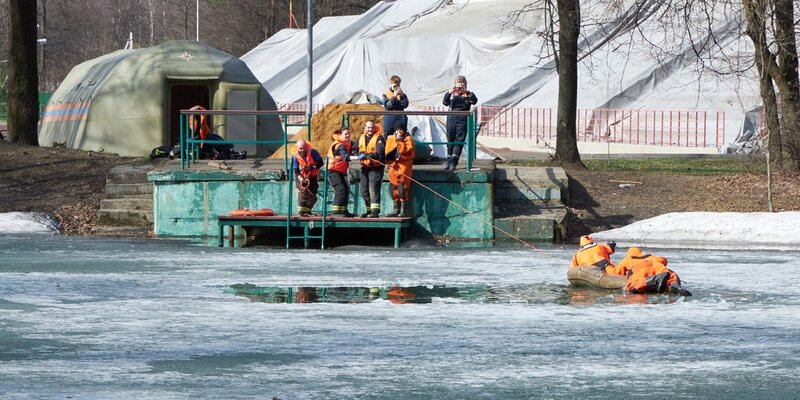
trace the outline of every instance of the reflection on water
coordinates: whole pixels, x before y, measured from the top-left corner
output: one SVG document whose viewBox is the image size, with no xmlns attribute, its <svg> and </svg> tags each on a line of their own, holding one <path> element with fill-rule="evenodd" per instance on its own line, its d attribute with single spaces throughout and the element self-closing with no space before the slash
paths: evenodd
<svg viewBox="0 0 800 400">
<path fill-rule="evenodd" d="M 464 286 L 460 287 L 439 285 L 427 286 L 355 287 L 265 287 L 246 283 L 232 285 L 223 292 L 247 298 L 252 302 L 275 303 L 316 303 L 357 304 L 383 300 L 398 304 L 426 304 L 436 302 L 450 302 L 488 304 L 497 303 L 586 305 L 605 304 L 664 304 L 683 300 L 680 296 L 662 295 L 629 294 L 619 290 L 601 290 L 583 287 L 566 287 L 550 285 L 521 285 L 509 287 L 473 286 Z"/>
</svg>

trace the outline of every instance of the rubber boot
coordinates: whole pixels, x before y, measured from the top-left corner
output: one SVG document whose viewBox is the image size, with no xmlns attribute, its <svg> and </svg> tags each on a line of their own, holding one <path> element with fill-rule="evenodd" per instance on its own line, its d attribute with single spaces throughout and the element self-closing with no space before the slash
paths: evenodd
<svg viewBox="0 0 800 400">
<path fill-rule="evenodd" d="M 393 211 L 390 213 L 386 214 L 386 217 L 396 217 L 401 213 L 400 206 L 400 202 L 396 201 L 393 204 Z"/>
<path fill-rule="evenodd" d="M 374 209 L 368 214 L 367 218 L 379 218 L 380 209 Z"/>
<path fill-rule="evenodd" d="M 370 204 L 367 202 L 365 202 L 365 212 L 359 216 L 362 218 L 368 218 L 370 214 Z"/>
</svg>

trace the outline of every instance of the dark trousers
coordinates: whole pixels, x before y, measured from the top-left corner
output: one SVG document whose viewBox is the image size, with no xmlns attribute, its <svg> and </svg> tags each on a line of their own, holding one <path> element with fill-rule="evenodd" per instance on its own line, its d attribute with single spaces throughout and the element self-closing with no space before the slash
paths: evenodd
<svg viewBox="0 0 800 400">
<path fill-rule="evenodd" d="M 329 171 L 328 179 L 331 186 L 333 187 L 334 193 L 333 205 L 338 206 L 347 206 L 348 202 L 349 192 L 349 187 L 346 176 L 345 174 L 337 171 Z"/>
<path fill-rule="evenodd" d="M 461 142 L 465 141 L 467 132 L 467 116 L 459 116 L 448 116 L 446 125 L 447 135 L 447 142 Z M 463 147 L 461 143 L 456 145 L 447 145 L 447 152 L 448 158 L 452 156 L 458 159 L 461 155 Z"/>
<path fill-rule="evenodd" d="M 360 186 L 361 195 L 364 200 L 365 204 L 369 209 L 368 211 L 375 210 L 380 210 L 380 200 L 381 188 L 384 172 L 384 166 L 378 167 L 362 167 L 361 171 Z"/>
<path fill-rule="evenodd" d="M 319 184 L 316 176 L 307 180 L 307 187 L 304 187 L 304 178 L 298 176 L 296 180 L 298 191 L 298 212 L 310 212 L 317 200 L 317 196 Z"/>
<path fill-rule="evenodd" d="M 394 133 L 394 126 L 397 121 L 401 122 L 406 130 L 408 123 L 408 117 L 405 115 L 384 115 L 383 118 L 382 134 L 384 138 Z M 401 110 L 395 110 L 398 111 L 403 111 Z"/>
</svg>

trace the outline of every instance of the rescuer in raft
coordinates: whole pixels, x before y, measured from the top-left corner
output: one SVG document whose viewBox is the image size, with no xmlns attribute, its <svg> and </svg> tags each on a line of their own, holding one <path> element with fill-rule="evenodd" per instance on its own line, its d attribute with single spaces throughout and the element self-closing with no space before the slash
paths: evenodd
<svg viewBox="0 0 800 400">
<path fill-rule="evenodd" d="M 609 266 L 613 266 L 609 256 L 615 252 L 616 243 L 612 241 L 605 244 L 595 243 L 593 239 L 590 235 L 584 235 L 580 237 L 580 246 L 577 252 L 572 259 L 570 267 L 590 266 L 602 271 Z"/>
<path fill-rule="evenodd" d="M 393 217 L 405 217 L 410 216 L 411 212 L 408 207 L 409 206 L 412 170 L 415 153 L 413 138 L 408 133 L 404 124 L 400 121 L 395 121 L 394 134 L 389 136 L 386 142 L 386 163 L 389 173 L 389 178 L 392 189 L 393 205 L 393 211 L 386 216 Z"/>
<path fill-rule="evenodd" d="M 628 249 L 626 257 L 615 266 L 606 267 L 605 271 L 609 274 L 629 276 L 625 289 L 631 293 L 667 293 L 684 296 L 691 296 L 690 292 L 681 286 L 681 280 L 675 272 L 667 268 L 668 261 L 665 257 L 645 254 L 637 247 L 632 247 Z"/>
</svg>

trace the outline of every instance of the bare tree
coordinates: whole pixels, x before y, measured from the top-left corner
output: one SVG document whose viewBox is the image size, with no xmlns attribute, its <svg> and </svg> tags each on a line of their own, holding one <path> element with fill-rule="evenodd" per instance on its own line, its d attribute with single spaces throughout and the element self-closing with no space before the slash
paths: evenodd
<svg viewBox="0 0 800 400">
<path fill-rule="evenodd" d="M 794 13 L 792 0 L 742 0 L 747 24 L 747 34 L 754 44 L 756 64 L 761 72 L 761 95 L 764 102 L 767 123 L 770 138 L 768 147 L 773 163 L 778 167 L 783 166 L 784 151 L 792 163 L 791 168 L 796 171 L 800 171 L 800 81 L 798 77 L 798 60 L 794 27 Z M 779 89 L 776 101 L 773 84 Z M 770 34 L 774 39 L 773 44 L 766 41 Z"/>
<path fill-rule="evenodd" d="M 577 145 L 576 117 L 578 88 L 578 43 L 581 24 L 580 0 L 557 0 L 558 20 L 559 29 L 558 36 L 558 47 L 557 68 L 559 79 L 557 118 L 557 138 L 555 155 L 553 161 L 559 165 L 567 165 L 585 168 L 581 160 Z"/>
<path fill-rule="evenodd" d="M 11 142 L 38 146 L 38 132 L 37 128 L 39 115 L 38 104 L 37 37 L 37 9 L 36 2 L 31 2 L 24 0 L 9 0 L 9 91 L 8 114 L 8 134 Z"/>
</svg>

